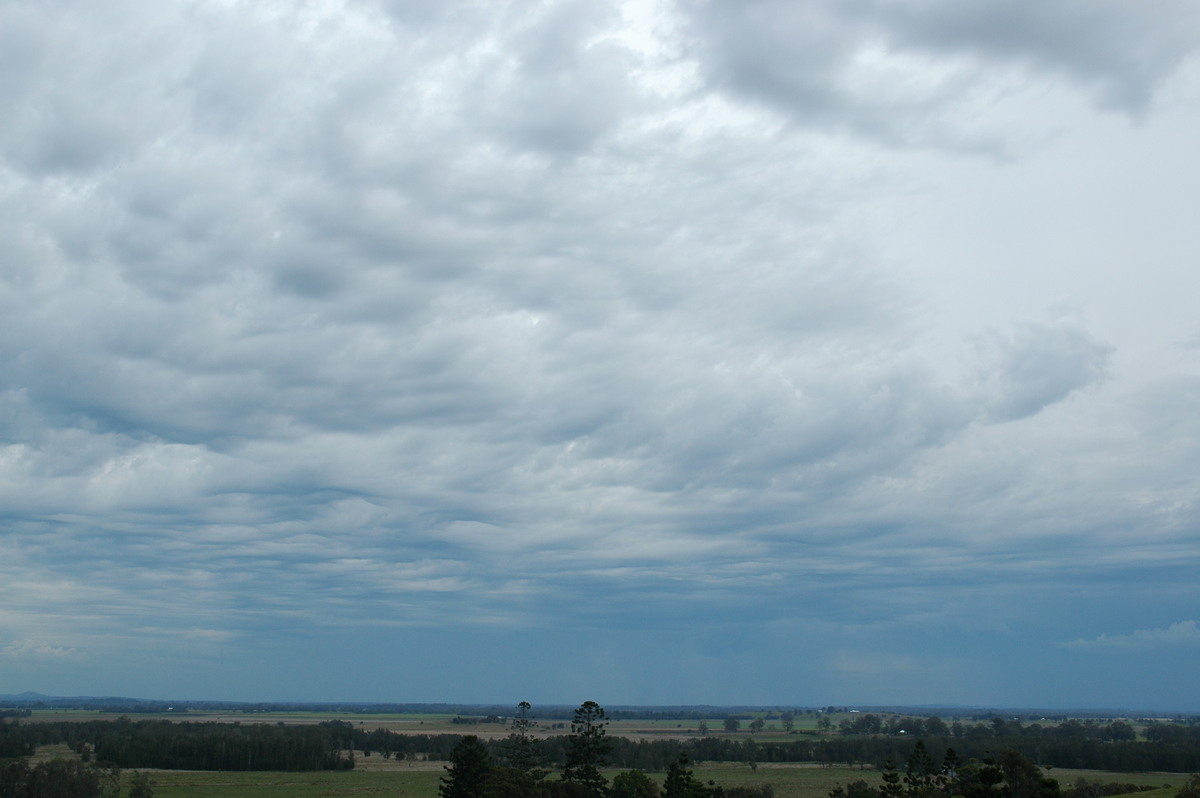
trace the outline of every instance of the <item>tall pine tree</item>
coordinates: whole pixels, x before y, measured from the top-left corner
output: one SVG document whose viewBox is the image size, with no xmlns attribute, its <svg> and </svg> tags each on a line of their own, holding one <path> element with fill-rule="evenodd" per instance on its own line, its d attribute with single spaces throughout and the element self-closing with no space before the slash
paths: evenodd
<svg viewBox="0 0 1200 798">
<path fill-rule="evenodd" d="M 442 798 L 481 798 L 493 769 L 493 764 L 486 748 L 477 736 L 469 735 L 462 738 L 451 753 L 446 775 L 442 777 L 438 795 Z"/>
<path fill-rule="evenodd" d="M 562 777 L 563 781 L 579 783 L 585 786 L 595 795 L 604 795 L 608 782 L 598 769 L 607 764 L 611 745 L 606 736 L 607 721 L 604 709 L 594 701 L 585 701 L 574 713 Z"/>
</svg>

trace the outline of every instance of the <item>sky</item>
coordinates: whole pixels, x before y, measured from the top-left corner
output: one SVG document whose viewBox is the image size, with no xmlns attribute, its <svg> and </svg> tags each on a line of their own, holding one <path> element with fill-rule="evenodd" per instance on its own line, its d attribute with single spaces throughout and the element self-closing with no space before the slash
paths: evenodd
<svg viewBox="0 0 1200 798">
<path fill-rule="evenodd" d="M 168 1 L 0 3 L 0 692 L 257 701 L 833 705 L 923 704 L 1200 711 L 1200 262 L 1200 6 L 1190 0 L 518 0 Z"/>
</svg>

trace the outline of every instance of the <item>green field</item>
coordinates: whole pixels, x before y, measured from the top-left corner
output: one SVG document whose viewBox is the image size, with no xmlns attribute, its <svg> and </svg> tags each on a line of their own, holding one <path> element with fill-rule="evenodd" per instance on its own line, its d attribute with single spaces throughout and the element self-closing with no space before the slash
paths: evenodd
<svg viewBox="0 0 1200 798">
<path fill-rule="evenodd" d="M 236 773 L 182 772 L 161 771 L 149 773 L 156 798 L 284 798 L 291 795 L 297 798 L 331 798 L 339 796 L 387 796 L 397 798 L 435 798 L 441 770 L 414 770 L 409 772 L 365 771 L 297 773 L 281 773 L 261 772 Z"/>
</svg>

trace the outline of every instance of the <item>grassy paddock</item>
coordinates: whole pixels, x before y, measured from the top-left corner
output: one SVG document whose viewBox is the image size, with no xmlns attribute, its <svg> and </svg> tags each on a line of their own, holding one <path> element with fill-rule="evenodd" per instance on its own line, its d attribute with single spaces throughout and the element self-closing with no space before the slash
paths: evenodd
<svg viewBox="0 0 1200 798">
<path fill-rule="evenodd" d="M 443 769 L 431 769 L 301 773 L 275 773 L 269 772 L 223 773 L 171 771 L 148 771 L 156 798 L 335 798 L 355 796 L 394 796 L 398 798 L 435 798 Z M 756 772 L 745 766 L 702 766 L 695 769 L 695 775 L 705 781 L 712 779 L 726 786 L 773 784 L 778 798 L 824 798 L 837 780 L 829 769 L 809 768 L 759 768 Z M 661 782 L 666 774 L 653 772 L 652 777 Z M 610 778 L 618 772 L 614 770 L 607 773 Z"/>
<path fill-rule="evenodd" d="M 257 772 L 235 773 L 219 772 L 169 771 L 148 772 L 156 798 L 334 798 L 357 796 L 386 796 L 398 798 L 432 798 L 437 795 L 438 784 L 442 771 L 425 770 L 387 772 L 368 771 L 293 773 Z"/>
</svg>

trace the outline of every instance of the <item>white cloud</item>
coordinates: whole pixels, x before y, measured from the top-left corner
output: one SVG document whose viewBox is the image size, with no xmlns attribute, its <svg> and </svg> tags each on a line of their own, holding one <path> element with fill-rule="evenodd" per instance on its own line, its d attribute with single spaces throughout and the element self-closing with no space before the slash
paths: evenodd
<svg viewBox="0 0 1200 798">
<path fill-rule="evenodd" d="M 73 647 L 56 645 L 42 641 L 30 640 L 15 640 L 0 648 L 0 658 L 16 660 L 35 660 L 73 658 L 82 660 L 82 652 Z"/>
<path fill-rule="evenodd" d="M 1125 649 L 1136 650 L 1187 647 L 1200 646 L 1200 628 L 1194 620 L 1176 622 L 1165 628 L 1137 630 L 1125 635 L 1113 635 L 1103 634 L 1093 639 L 1079 639 L 1064 643 L 1063 647 L 1089 649 Z"/>
</svg>

